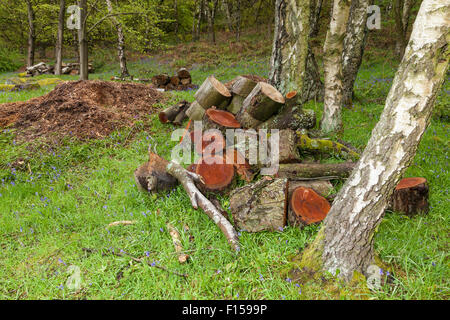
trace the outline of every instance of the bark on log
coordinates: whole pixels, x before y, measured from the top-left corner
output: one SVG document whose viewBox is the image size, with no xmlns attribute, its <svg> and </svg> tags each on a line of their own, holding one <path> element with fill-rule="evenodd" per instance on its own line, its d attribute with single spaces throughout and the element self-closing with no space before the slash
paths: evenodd
<svg viewBox="0 0 450 320">
<path fill-rule="evenodd" d="M 316 124 L 316 115 L 314 111 L 315 110 L 307 109 L 302 110 L 302 108 L 299 104 L 292 107 L 284 106 L 281 112 L 272 117 L 268 120 L 262 123 L 261 122 L 257 129 L 284 129 L 288 128 L 293 130 L 310 129 L 314 128 Z"/>
<path fill-rule="evenodd" d="M 152 193 L 161 191 L 170 190 L 174 188 L 178 184 L 177 180 L 170 175 L 166 171 L 166 167 L 168 162 L 154 153 L 150 153 L 149 157 L 149 161 L 142 165 L 134 172 L 134 176 L 136 184 L 139 190 Z"/>
<path fill-rule="evenodd" d="M 224 109 L 229 103 L 231 98 L 231 94 L 225 86 L 221 82 L 211 75 L 206 79 L 197 91 L 195 95 L 195 98 L 200 105 L 205 109 L 215 106 L 220 109 Z"/>
<path fill-rule="evenodd" d="M 244 101 L 243 106 L 241 112 L 237 114 L 238 122 L 242 114 L 246 113 L 256 120 L 261 121 L 266 121 L 281 108 L 285 104 L 285 100 L 281 93 L 275 88 L 269 84 L 264 82 L 258 82 L 258 83 Z"/>
<path fill-rule="evenodd" d="M 240 76 L 238 76 L 234 81 L 233 79 L 233 84 L 231 88 L 231 92 L 235 95 L 238 95 L 242 97 L 247 97 L 251 92 L 257 84 L 257 82 L 253 81 L 253 80 L 246 77 Z"/>
<path fill-rule="evenodd" d="M 320 222 L 324 219 L 330 210 L 331 207 L 328 201 L 323 197 L 318 194 L 312 189 L 300 186 L 295 188 L 289 201 L 289 210 L 288 217 L 290 225 L 298 225 L 302 226 Z"/>
<path fill-rule="evenodd" d="M 191 77 L 191 76 L 189 72 L 186 68 L 180 68 L 177 72 L 177 76 L 181 79 L 190 79 Z"/>
<path fill-rule="evenodd" d="M 186 191 L 191 201 L 191 205 L 195 210 L 199 207 L 216 223 L 225 235 L 232 248 L 236 251 L 240 251 L 239 241 L 237 233 L 233 226 L 231 224 L 220 212 L 197 188 L 194 182 L 200 182 L 202 178 L 198 175 L 190 172 L 186 170 L 178 164 L 171 161 L 167 166 L 166 171 L 174 177 L 178 179 Z"/>
<path fill-rule="evenodd" d="M 266 177 L 255 183 L 237 189 L 232 192 L 230 198 L 230 207 L 235 224 L 237 228 L 248 232 L 271 231 L 275 231 L 286 226 L 286 220 L 288 179 L 273 179 Z"/>
<path fill-rule="evenodd" d="M 242 107 L 240 112 L 236 115 L 236 118 L 239 122 L 242 127 L 248 129 L 253 128 L 255 129 L 259 127 L 263 122 L 256 119 L 251 116 L 246 112 L 243 111 L 243 107 Z"/>
<path fill-rule="evenodd" d="M 178 113 L 173 122 L 174 125 L 181 125 L 183 121 L 187 118 L 186 112 L 189 106 L 187 105 Z"/>
<path fill-rule="evenodd" d="M 177 76 L 172 76 L 170 79 L 170 83 L 175 86 L 178 86 L 180 83 L 180 78 Z"/>
<path fill-rule="evenodd" d="M 294 131 L 289 129 L 279 130 L 279 163 L 287 163 L 298 162 L 302 160 L 299 154 L 296 142 L 297 137 Z"/>
<path fill-rule="evenodd" d="M 188 110 L 186 111 L 186 115 L 192 120 L 202 120 L 205 113 L 205 109 L 196 101 L 194 101 L 190 106 Z"/>
<path fill-rule="evenodd" d="M 428 198 L 429 193 L 429 189 L 426 178 L 416 177 L 412 178 L 405 178 L 400 181 L 396 187 L 392 199 L 392 211 L 399 212 L 405 214 L 409 216 L 413 216 L 419 213 L 428 213 L 429 209 Z"/>
<path fill-rule="evenodd" d="M 166 74 L 161 74 L 152 77 L 152 82 L 155 86 L 160 87 L 160 86 L 164 86 L 170 83 L 170 76 Z"/>
<path fill-rule="evenodd" d="M 297 133 L 299 138 L 297 139 L 298 147 L 303 150 L 316 151 L 330 153 L 334 153 L 346 158 L 350 157 L 354 159 L 359 159 L 360 155 L 356 152 L 348 147 L 340 143 L 325 139 L 314 139 L 309 137 L 305 131 L 301 131 Z"/>
<path fill-rule="evenodd" d="M 349 162 L 343 163 L 328 164 L 312 163 L 300 163 L 284 164 L 280 164 L 278 172 L 276 177 L 299 178 L 307 178 L 326 177 L 330 176 L 334 177 L 347 178 L 355 167 L 355 163 Z"/>
<path fill-rule="evenodd" d="M 227 110 L 235 115 L 241 110 L 243 103 L 246 97 L 245 97 L 238 95 L 233 95 L 233 96 L 230 103 L 227 108 Z"/>
<path fill-rule="evenodd" d="M 159 119 L 162 123 L 173 122 L 179 113 L 187 108 L 189 104 L 187 101 L 182 101 L 172 106 L 165 109 L 159 113 Z"/>
</svg>

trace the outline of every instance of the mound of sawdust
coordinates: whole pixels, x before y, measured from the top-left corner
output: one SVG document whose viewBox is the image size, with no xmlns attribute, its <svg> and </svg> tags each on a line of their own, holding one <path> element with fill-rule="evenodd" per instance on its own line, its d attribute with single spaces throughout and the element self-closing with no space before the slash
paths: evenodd
<svg viewBox="0 0 450 320">
<path fill-rule="evenodd" d="M 67 136 L 74 136 L 82 140 L 107 137 L 112 131 L 126 126 L 130 126 L 137 120 L 156 111 L 153 105 L 166 99 L 163 94 L 145 84 L 96 81 L 69 81 L 58 84 L 55 89 L 43 96 L 23 102 L 19 102 L 0 104 L 0 127 L 17 128 L 18 138 L 29 141 L 38 137 L 57 139 Z"/>
</svg>

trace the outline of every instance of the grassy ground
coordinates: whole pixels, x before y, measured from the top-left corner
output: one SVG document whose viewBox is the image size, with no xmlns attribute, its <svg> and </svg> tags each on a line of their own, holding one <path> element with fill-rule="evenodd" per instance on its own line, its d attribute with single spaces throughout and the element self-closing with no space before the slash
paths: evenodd
<svg viewBox="0 0 450 320">
<path fill-rule="evenodd" d="M 222 233 L 202 212 L 193 210 L 183 188 L 179 187 L 166 194 L 151 196 L 138 192 L 132 176 L 134 169 L 146 160 L 149 146 L 168 159 L 171 147 L 176 144 L 169 139 L 174 126 L 160 124 L 154 114 L 138 124 L 130 136 L 131 127 L 120 130 L 103 140 L 83 143 L 68 138 L 59 146 L 30 142 L 21 144 L 16 142 L 14 130 L 4 129 L 0 134 L 0 299 L 297 299 L 449 299 L 448 237 L 449 233 L 449 191 L 448 152 L 450 127 L 448 121 L 448 98 L 450 86 L 447 80 L 437 102 L 437 112 L 424 136 L 413 164 L 407 171 L 407 176 L 423 176 L 430 182 L 430 214 L 410 219 L 396 213 L 387 213 L 375 236 L 375 251 L 388 266 L 393 279 L 378 292 L 362 293 L 337 284 L 329 285 L 314 281 L 302 284 L 294 284 L 283 274 L 290 258 L 297 254 L 314 238 L 319 226 L 311 226 L 301 230 L 290 227 L 278 232 L 250 234 L 241 232 L 242 249 L 238 257 L 231 252 Z M 358 76 L 354 109 L 344 111 L 345 131 L 342 138 L 362 150 L 384 107 L 384 102 L 398 63 L 372 55 L 370 61 L 365 61 Z M 255 55 L 229 56 L 223 47 L 216 48 L 219 58 L 201 60 L 209 46 L 199 43 L 196 48 L 195 61 L 190 63 L 194 82 L 199 84 L 211 73 L 224 82 L 240 74 L 266 75 L 268 70 L 267 50 Z M 153 75 L 162 71 L 173 72 L 173 67 L 182 63 L 174 50 L 167 52 L 165 61 L 152 58 L 137 59 L 129 65 L 135 76 Z M 180 231 L 183 244 L 193 260 L 181 266 L 175 256 L 171 239 L 166 226 L 168 221 Z M 50 86 L 33 92 L 0 93 L 0 103 L 23 100 L 46 93 L 54 87 Z M 81 269 L 81 289 L 73 293 L 66 284 L 70 264 Z M 105 65 L 91 79 L 108 79 L 117 72 L 117 64 Z M 167 105 L 181 99 L 193 100 L 194 91 L 172 93 Z M 108 223 L 120 220 L 137 220 L 134 225 L 107 228 Z M 315 109 L 320 120 L 322 104 L 310 102 L 307 107 Z M 149 264 L 134 262 L 129 255 L 142 259 Z M 228 199 L 222 198 L 223 207 L 228 209 Z M 0 74 L 2 80 L 14 74 Z M 187 273 L 187 279 L 174 273 Z M 248 43 L 255 43 L 255 39 L 249 38 Z M 64 75 L 63 79 L 76 79 Z"/>
</svg>

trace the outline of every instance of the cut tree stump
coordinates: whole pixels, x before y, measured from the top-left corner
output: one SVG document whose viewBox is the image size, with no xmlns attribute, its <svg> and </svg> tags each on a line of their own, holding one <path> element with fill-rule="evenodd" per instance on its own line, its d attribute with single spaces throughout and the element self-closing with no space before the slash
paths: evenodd
<svg viewBox="0 0 450 320">
<path fill-rule="evenodd" d="M 228 111 L 235 115 L 241 110 L 243 103 L 246 97 L 238 95 L 233 95 L 233 96 L 230 103 L 227 108 L 227 112 Z"/>
<path fill-rule="evenodd" d="M 196 101 L 205 109 L 215 106 L 220 109 L 223 109 L 227 107 L 229 103 L 231 98 L 231 94 L 227 88 L 218 80 L 212 75 L 206 79 L 197 91 L 195 95 Z"/>
<path fill-rule="evenodd" d="M 199 160 L 196 165 L 196 174 L 202 177 L 202 181 L 199 186 L 202 190 L 207 191 L 214 191 L 218 192 L 223 191 L 232 183 L 234 176 L 235 172 L 233 164 L 227 164 L 224 156 L 214 155 L 215 156 L 204 157 Z"/>
<path fill-rule="evenodd" d="M 411 178 L 405 178 L 401 180 L 395 188 L 391 203 L 392 203 L 392 211 L 399 212 L 411 216 L 415 215 L 419 213 L 428 213 L 429 209 L 428 197 L 429 195 L 429 189 L 428 184 L 426 179 L 421 177 L 413 177 Z"/>
<path fill-rule="evenodd" d="M 191 76 L 189 72 L 186 68 L 180 68 L 177 72 L 177 76 L 181 79 L 190 79 L 191 77 Z"/>
<path fill-rule="evenodd" d="M 273 115 L 278 112 L 285 102 L 283 95 L 274 87 L 267 83 L 263 82 L 258 82 L 257 84 L 246 98 L 243 103 L 242 108 L 237 117 L 238 122 L 244 113 L 248 114 L 252 118 L 262 122 L 267 120 Z"/>
<path fill-rule="evenodd" d="M 188 110 L 187 108 L 186 114 L 190 119 L 195 121 L 195 120 L 199 121 L 202 120 L 205 113 L 205 109 L 196 101 L 194 101 L 190 106 Z"/>
<path fill-rule="evenodd" d="M 142 165 L 134 171 L 134 176 L 136 184 L 139 190 L 151 193 L 162 191 L 170 190 L 177 186 L 178 182 L 176 179 L 166 172 L 166 167 L 168 163 L 166 160 L 158 156 L 157 154 L 150 152 L 149 157 L 149 161 Z"/>
<path fill-rule="evenodd" d="M 286 108 L 291 108 L 297 105 L 301 106 L 300 105 L 298 102 L 299 97 L 297 93 L 297 91 L 290 91 L 292 92 L 288 92 L 285 97 L 285 102 Z M 300 109 L 301 111 L 301 108 Z"/>
<path fill-rule="evenodd" d="M 253 184 L 246 185 L 233 191 L 230 196 L 230 207 L 235 224 L 238 229 L 249 232 L 272 231 L 278 230 L 286 225 L 286 220 L 288 185 L 288 179 L 272 179 L 268 177 L 264 178 Z"/>
<path fill-rule="evenodd" d="M 195 131 L 192 131 L 190 136 L 191 140 L 194 144 L 194 146 L 196 153 L 203 156 L 218 155 L 223 155 L 223 151 L 226 147 L 226 143 L 225 139 L 222 134 L 219 130 L 212 130 L 214 129 L 205 131 L 201 137 L 201 141 L 198 142 L 194 141 Z"/>
<path fill-rule="evenodd" d="M 317 194 L 313 189 L 302 187 L 301 186 L 296 188 L 293 192 L 289 202 L 290 206 L 290 223 L 294 225 L 307 225 L 320 222 L 325 218 L 331 208 L 329 202 L 323 197 Z"/>
<path fill-rule="evenodd" d="M 184 100 L 172 106 L 165 109 L 159 113 L 159 120 L 162 122 L 160 123 L 174 122 L 175 119 L 179 113 L 183 111 L 189 107 L 189 103 L 188 102 Z"/>
<path fill-rule="evenodd" d="M 279 169 L 277 175 L 278 177 L 297 178 L 306 178 L 329 177 L 344 178 L 348 177 L 355 167 L 355 163 L 351 162 L 346 162 L 344 163 L 334 163 L 332 164 L 328 163 L 324 164 L 320 163 L 300 163 L 280 164 Z"/>
</svg>

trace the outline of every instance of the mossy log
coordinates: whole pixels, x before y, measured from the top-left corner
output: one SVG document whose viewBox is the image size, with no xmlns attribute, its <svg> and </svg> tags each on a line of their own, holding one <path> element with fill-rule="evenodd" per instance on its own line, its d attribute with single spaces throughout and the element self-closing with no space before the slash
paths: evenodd
<svg viewBox="0 0 450 320">
<path fill-rule="evenodd" d="M 273 115 L 278 112 L 285 102 L 283 95 L 275 88 L 269 84 L 264 82 L 258 82 L 257 84 L 244 101 L 241 111 L 238 113 L 237 117 L 238 121 L 242 121 L 240 119 L 244 114 L 248 114 L 252 118 L 262 122 L 267 120 Z"/>
<path fill-rule="evenodd" d="M 288 179 L 272 179 L 268 177 L 267 176 L 255 183 L 244 186 L 233 191 L 230 196 L 230 207 L 235 224 L 237 228 L 247 232 L 276 231 L 285 226 L 286 222 Z"/>
<path fill-rule="evenodd" d="M 327 177 L 331 177 L 344 178 L 348 177 L 355 167 L 355 163 L 351 162 L 347 162 L 343 163 L 300 163 L 280 164 L 278 172 L 276 177 L 285 177 L 294 179 L 297 178 L 308 178 Z"/>
<path fill-rule="evenodd" d="M 359 159 L 360 155 L 356 152 L 348 147 L 340 143 L 325 139 L 316 139 L 310 138 L 304 130 L 297 132 L 298 137 L 297 141 L 299 148 L 304 149 L 302 150 L 316 151 L 328 153 L 334 153 L 346 158 L 350 157 L 355 159 Z"/>
<path fill-rule="evenodd" d="M 166 167 L 168 163 L 166 160 L 158 156 L 157 154 L 150 152 L 149 157 L 149 161 L 145 163 L 135 170 L 134 175 L 135 181 L 137 186 L 139 190 L 146 192 L 152 193 L 162 191 L 170 190 L 174 188 L 178 183 L 176 179 L 166 172 Z"/>
<path fill-rule="evenodd" d="M 193 101 L 195 102 L 192 102 L 189 108 L 187 109 L 186 114 L 191 120 L 195 120 L 199 121 L 202 120 L 205 112 L 205 110 L 197 101 Z"/>
<path fill-rule="evenodd" d="M 279 113 L 273 116 L 268 120 L 262 123 L 258 127 L 258 129 L 284 129 L 288 128 L 294 130 L 307 129 L 311 129 L 315 127 L 316 123 L 316 115 L 314 110 L 308 109 L 302 109 L 301 105 L 297 105 L 289 106 L 285 105 Z"/>
<path fill-rule="evenodd" d="M 211 75 L 206 79 L 197 91 L 195 95 L 196 100 L 205 110 L 213 106 L 217 107 L 219 109 L 223 109 L 227 107 L 232 97 L 229 91 L 221 82 Z"/>
</svg>

